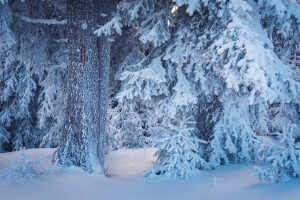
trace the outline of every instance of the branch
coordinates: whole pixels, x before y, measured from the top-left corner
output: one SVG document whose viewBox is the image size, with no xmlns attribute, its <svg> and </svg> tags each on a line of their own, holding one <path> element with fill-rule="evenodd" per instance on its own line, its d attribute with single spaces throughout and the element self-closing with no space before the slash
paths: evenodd
<svg viewBox="0 0 300 200">
<path fill-rule="evenodd" d="M 63 25 L 67 24 L 67 20 L 63 20 L 59 21 L 61 20 L 51 19 L 34 19 L 18 14 L 15 15 L 20 18 L 22 20 L 26 22 L 33 23 L 45 24 L 50 25 Z"/>
</svg>

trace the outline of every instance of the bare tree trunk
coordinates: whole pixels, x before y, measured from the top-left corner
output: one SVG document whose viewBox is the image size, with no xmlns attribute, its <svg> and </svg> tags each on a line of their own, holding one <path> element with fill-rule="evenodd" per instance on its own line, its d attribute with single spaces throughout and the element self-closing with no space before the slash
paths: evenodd
<svg viewBox="0 0 300 200">
<path fill-rule="evenodd" d="M 100 173 L 104 164 L 104 139 L 107 99 L 107 90 L 109 62 L 109 44 L 106 38 L 97 39 L 96 35 L 92 33 L 96 28 L 100 18 L 100 14 L 108 14 L 111 10 L 105 8 L 105 13 L 101 13 L 100 7 L 106 8 L 106 5 L 101 5 L 102 1 L 92 0 L 67 0 L 68 32 L 68 47 L 69 55 L 68 76 L 68 89 L 67 110 L 64 129 L 59 147 L 55 154 L 54 161 L 64 166 L 74 165 L 82 168 L 90 172 Z"/>
</svg>

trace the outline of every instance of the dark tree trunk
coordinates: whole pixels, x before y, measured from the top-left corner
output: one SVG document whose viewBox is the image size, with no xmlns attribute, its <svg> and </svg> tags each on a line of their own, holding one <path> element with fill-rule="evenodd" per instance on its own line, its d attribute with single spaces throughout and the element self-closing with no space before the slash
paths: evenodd
<svg viewBox="0 0 300 200">
<path fill-rule="evenodd" d="M 61 141 L 55 156 L 55 162 L 61 165 L 66 166 L 74 165 L 82 168 L 90 172 L 101 173 L 104 162 L 104 139 L 107 99 L 107 92 L 106 83 L 108 82 L 109 56 L 109 45 L 106 38 L 97 39 L 96 35 L 93 33 L 96 28 L 100 18 L 100 14 L 109 14 L 110 9 L 100 10 L 102 1 L 90 0 L 67 0 L 68 32 L 68 50 L 69 54 L 68 77 L 68 89 L 67 110 L 64 129 Z M 105 3 L 102 7 L 107 7 Z"/>
</svg>

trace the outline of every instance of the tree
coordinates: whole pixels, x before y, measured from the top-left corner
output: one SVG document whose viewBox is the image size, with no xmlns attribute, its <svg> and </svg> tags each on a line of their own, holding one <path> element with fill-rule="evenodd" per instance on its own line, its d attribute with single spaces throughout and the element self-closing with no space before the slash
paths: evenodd
<svg viewBox="0 0 300 200">
<path fill-rule="evenodd" d="M 162 128 L 158 130 L 159 133 L 157 134 L 150 140 L 153 146 L 159 149 L 156 153 L 157 159 L 162 165 L 157 168 L 148 170 L 143 174 L 150 177 L 148 178 L 154 177 L 157 175 L 163 175 L 169 176 L 174 178 L 179 177 L 186 179 L 190 178 L 197 169 L 201 169 L 205 168 L 206 162 L 199 153 L 201 153 L 201 148 L 203 143 L 207 143 L 205 141 L 201 140 L 195 136 L 195 124 L 192 120 L 193 117 L 187 117 L 189 118 L 180 119 L 168 125 L 169 129 Z"/>
<path fill-rule="evenodd" d="M 55 162 L 65 166 L 73 165 L 81 167 L 87 171 L 96 173 L 101 172 L 104 162 L 104 132 L 107 104 L 107 96 L 109 60 L 109 43 L 107 37 L 101 37 L 99 40 L 93 32 L 98 23 L 103 24 L 110 18 L 111 4 L 109 0 L 98 1 L 88 0 L 67 0 L 67 7 L 68 29 L 68 43 L 69 63 L 67 71 L 68 75 L 68 89 L 67 110 L 64 128 L 61 141 L 55 156 Z"/>
<path fill-rule="evenodd" d="M 2 5 L 1 16 L 0 50 L 1 58 L 1 82 L 0 105 L 1 109 L 0 116 L 0 122 L 10 134 L 8 141 L 2 149 L 6 151 L 18 150 L 22 146 L 28 148 L 36 148 L 40 146 L 56 147 L 62 123 L 61 122 L 64 114 L 66 61 L 64 40 L 65 36 L 64 27 L 65 20 L 59 20 L 64 17 L 65 3 L 59 4 L 55 1 L 37 1 L 29 0 L 24 2 L 18 1 L 11 1 Z M 6 45 L 2 45 L 2 39 Z"/>
<path fill-rule="evenodd" d="M 11 49 L 14 45 L 15 44 L 15 40 L 12 32 L 9 27 L 12 20 L 11 15 L 11 10 L 9 9 L 7 4 L 3 4 L 6 2 L 1 1 L 0 6 L 0 60 L 1 78 L 1 82 L 6 82 L 6 86 L 5 88 L 1 88 L 2 93 L 1 98 L 1 102 L 5 102 L 14 91 L 15 78 L 7 77 L 5 73 L 4 74 L 4 69 L 7 68 L 8 62 L 12 60 L 13 52 Z M 8 141 L 10 137 L 10 133 L 6 130 L 5 125 L 1 119 L 0 128 L 0 152 L 4 152 L 3 144 L 7 142 L 9 142 Z"/>
<path fill-rule="evenodd" d="M 256 159 L 258 142 L 257 133 L 268 133 L 266 116 L 268 105 L 277 102 L 287 104 L 299 101 L 300 85 L 292 77 L 294 72 L 289 65 L 284 64 L 276 54 L 272 40 L 266 32 L 270 24 L 265 22 L 266 16 L 272 16 L 270 10 L 264 8 L 265 12 L 261 12 L 265 3 L 273 7 L 286 4 L 291 8 L 299 6 L 289 1 L 283 1 L 279 0 L 273 5 L 273 1 L 223 0 L 214 1 L 200 0 L 176 0 L 170 1 L 148 0 L 121 1 L 116 16 L 103 28 L 97 29 L 99 33 L 110 34 L 115 32 L 120 33 L 120 27 L 134 25 L 137 30 L 136 37 L 143 43 L 151 47 L 145 58 L 130 70 L 121 73 L 122 88 L 117 97 L 121 100 L 142 98 L 146 106 L 154 109 L 161 124 L 168 126 L 168 120 L 178 119 L 190 113 L 197 107 L 199 116 L 194 118 L 208 122 L 208 127 L 200 127 L 205 122 L 198 122 L 199 128 L 202 132 L 198 136 L 202 139 L 208 141 L 205 151 L 205 158 L 208 163 L 208 168 L 214 168 L 222 164 L 233 162 L 251 161 Z M 282 17 L 275 24 L 282 28 L 291 23 L 294 27 L 299 27 L 298 15 L 292 9 L 288 14 L 288 18 Z M 214 103 L 208 109 L 212 112 L 207 115 L 202 103 L 207 104 L 207 102 Z M 202 131 L 212 131 L 207 133 Z"/>
<path fill-rule="evenodd" d="M 156 122 L 155 119 L 155 115 L 153 111 L 143 104 L 143 100 L 131 99 L 118 102 L 117 98 L 113 98 L 113 100 L 116 104 L 112 106 L 109 110 L 108 117 L 108 128 L 111 134 L 119 144 L 119 147 L 128 148 L 144 147 L 147 143 L 146 138 L 152 135 L 151 127 L 155 126 Z M 122 51 L 118 56 L 125 54 L 127 49 L 127 56 L 123 60 L 118 66 L 118 70 L 114 73 L 116 81 L 112 82 L 114 87 L 112 89 L 114 93 L 120 93 L 118 92 L 131 88 L 124 88 L 120 87 L 120 75 L 125 71 L 131 71 L 135 69 L 136 64 L 145 58 L 145 56 L 140 50 L 136 44 L 128 44 L 124 49 L 122 43 L 125 42 L 121 40 L 121 44 L 117 45 L 118 48 L 122 47 Z M 134 46 L 132 51 L 128 53 L 128 46 Z M 126 44 L 132 41 L 127 39 L 127 43 Z M 120 42 L 120 40 L 116 40 L 116 42 Z M 132 32 L 132 29 L 127 32 Z M 117 47 L 112 47 L 115 49 Z"/>
<path fill-rule="evenodd" d="M 300 47 L 298 43 L 300 39 L 299 28 L 300 15 L 299 14 L 300 5 L 291 1 L 278 0 L 274 1 L 263 0 L 259 2 L 263 25 L 274 47 L 274 52 L 280 59 L 284 63 L 290 66 L 294 70 L 293 79 L 300 83 Z M 293 124 L 296 126 L 293 130 L 295 135 L 299 134 L 300 127 L 300 117 L 299 102 L 295 101 L 283 105 L 280 101 L 275 101 L 274 103 L 269 105 L 268 114 L 269 117 L 268 126 L 270 133 L 275 134 L 283 131 L 283 127 L 288 126 L 288 124 Z M 300 135 L 295 137 L 300 139 Z"/>
<path fill-rule="evenodd" d="M 259 152 L 262 154 L 263 162 L 270 163 L 272 166 L 265 168 L 254 167 L 258 170 L 251 175 L 253 176 L 259 176 L 261 183 L 268 182 L 272 184 L 276 182 L 289 182 L 290 177 L 300 177 L 300 143 L 295 141 L 294 131 L 293 129 L 298 126 L 295 124 L 289 124 L 282 128 L 282 133 L 277 132 L 277 137 L 280 143 L 280 147 L 273 144 L 265 142 L 260 146 Z"/>
</svg>

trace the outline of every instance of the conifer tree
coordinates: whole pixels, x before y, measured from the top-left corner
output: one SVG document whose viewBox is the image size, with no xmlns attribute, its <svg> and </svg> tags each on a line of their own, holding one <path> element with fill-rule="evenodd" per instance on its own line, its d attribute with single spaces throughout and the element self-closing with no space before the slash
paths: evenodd
<svg viewBox="0 0 300 200">
<path fill-rule="evenodd" d="M 6 51 L 6 56 L 1 58 L 1 62 L 5 62 L 5 67 L 1 68 L 3 88 L 3 93 L 1 93 L 1 122 L 10 134 L 8 143 L 5 147 L 5 151 L 17 150 L 22 146 L 29 148 L 44 146 L 56 147 L 59 134 L 59 130 L 61 126 L 60 118 L 64 112 L 63 106 L 65 66 L 66 60 L 64 56 L 65 49 L 63 44 L 59 42 L 64 39 L 63 21 L 58 20 L 63 13 L 64 4 L 57 5 L 55 1 L 48 2 L 42 1 L 33 1 L 29 0 L 24 2 L 20 1 L 15 1 L 4 4 L 6 10 L 2 12 L 6 23 L 6 29 L 3 22 L 3 29 L 6 34 L 1 35 L 10 48 Z M 16 42 L 12 43 L 12 37 Z"/>
<path fill-rule="evenodd" d="M 271 11 L 267 9 L 260 11 L 266 3 L 272 7 L 284 4 L 289 5 L 289 12 L 288 17 L 283 17 L 273 24 L 282 23 L 284 31 L 287 24 L 293 24 L 292 26 L 299 27 L 298 14 L 292 10 L 300 6 L 290 1 L 276 1 L 277 3 L 259 1 L 235 0 L 226 1 L 186 0 L 176 0 L 169 2 L 154 0 L 144 0 L 140 1 L 124 1 L 120 3 L 116 16 L 105 26 L 95 31 L 100 34 L 121 33 L 121 27 L 132 25 L 136 27 L 137 31 L 136 36 L 141 42 L 152 47 L 145 59 L 136 64 L 133 71 L 125 71 L 121 74 L 122 88 L 118 96 L 121 101 L 126 98 L 130 99 L 141 98 L 147 106 L 153 108 L 162 123 L 188 114 L 198 107 L 198 119 L 208 121 L 209 128 L 198 127 L 200 131 L 199 137 L 208 140 L 205 153 L 208 168 L 213 168 L 231 162 L 251 161 L 257 157 L 256 149 L 259 144 L 256 133 L 268 133 L 266 116 L 268 105 L 277 102 L 284 104 L 296 103 L 299 98 L 299 84 L 292 77 L 294 73 L 290 66 L 285 64 L 275 52 L 273 41 L 265 30 L 272 26 L 264 21 L 268 16 L 272 16 Z M 209 119 L 205 118 L 206 108 L 200 106 L 208 101 L 213 103 Z M 201 125 L 203 121 L 196 124 Z M 202 131 L 212 131 L 209 133 Z"/>
</svg>

